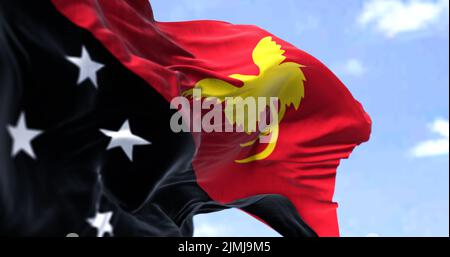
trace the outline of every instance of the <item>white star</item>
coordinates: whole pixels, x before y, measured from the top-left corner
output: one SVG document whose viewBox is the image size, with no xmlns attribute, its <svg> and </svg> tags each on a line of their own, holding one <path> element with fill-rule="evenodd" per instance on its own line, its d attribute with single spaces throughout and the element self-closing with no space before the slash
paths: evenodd
<svg viewBox="0 0 450 257">
<path fill-rule="evenodd" d="M 101 69 L 104 65 L 100 63 L 93 61 L 90 56 L 87 50 L 84 46 L 82 46 L 82 50 L 81 57 L 77 57 L 67 56 L 65 58 L 74 64 L 79 67 L 79 72 L 77 84 L 81 84 L 84 80 L 89 79 L 97 89 L 98 86 L 97 83 L 97 77 L 96 75 L 97 71 Z"/>
<path fill-rule="evenodd" d="M 133 161 L 133 145 L 146 145 L 152 143 L 148 141 L 131 133 L 128 120 L 126 120 L 118 131 L 112 131 L 104 129 L 99 130 L 104 134 L 112 138 L 106 150 L 116 147 L 121 147 L 122 149 L 130 160 Z"/>
<path fill-rule="evenodd" d="M 108 234 L 113 235 L 113 228 L 111 224 L 110 225 L 110 221 L 113 215 L 113 212 L 109 211 L 111 212 L 103 212 L 105 213 L 97 212 L 94 218 L 88 218 L 87 221 L 91 226 L 97 229 L 97 237 L 103 237 L 105 233 L 110 233 Z"/>
<path fill-rule="evenodd" d="M 22 112 L 19 117 L 17 124 L 14 126 L 8 125 L 7 129 L 13 140 L 13 145 L 11 155 L 16 156 L 18 152 L 22 150 L 34 159 L 36 158 L 35 154 L 31 145 L 31 141 L 43 132 L 41 130 L 31 129 L 27 128 L 25 117 L 24 113 Z"/>
</svg>

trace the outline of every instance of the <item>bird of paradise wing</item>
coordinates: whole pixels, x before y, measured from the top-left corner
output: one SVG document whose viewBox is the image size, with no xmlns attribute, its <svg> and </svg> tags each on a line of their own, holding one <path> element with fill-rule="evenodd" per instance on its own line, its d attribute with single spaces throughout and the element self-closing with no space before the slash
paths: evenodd
<svg viewBox="0 0 450 257">
<path fill-rule="evenodd" d="M 247 163 L 267 158 L 274 150 L 276 146 L 279 133 L 279 125 L 283 119 L 287 108 L 292 107 L 297 110 L 304 96 L 304 83 L 306 79 L 301 68 L 305 67 L 295 62 L 282 62 L 287 58 L 283 55 L 285 51 L 269 36 L 260 40 L 254 49 L 252 54 L 252 58 L 255 64 L 259 69 L 259 74 L 255 75 L 233 74 L 228 77 L 244 82 L 241 87 L 237 87 L 225 81 L 212 78 L 206 78 L 201 80 L 196 83 L 195 88 L 201 89 L 202 97 L 216 97 L 219 102 L 226 102 L 225 115 L 230 122 L 239 126 L 243 126 L 245 132 L 250 133 L 248 126 L 249 122 L 259 122 L 261 117 L 261 112 L 254 117 L 234 118 L 234 111 L 226 108 L 233 108 L 235 103 L 233 99 L 239 97 L 243 99 L 250 97 L 255 98 L 255 103 L 259 97 L 263 97 L 271 113 L 278 112 L 278 121 L 273 125 L 269 125 L 252 140 L 240 145 L 242 147 L 247 147 L 255 144 L 260 137 L 265 136 L 270 136 L 270 140 L 262 151 L 243 159 L 234 161 L 238 163 Z M 278 111 L 270 101 L 270 97 L 278 97 Z M 192 96 L 192 88 L 183 92 L 182 95 L 187 96 Z"/>
</svg>

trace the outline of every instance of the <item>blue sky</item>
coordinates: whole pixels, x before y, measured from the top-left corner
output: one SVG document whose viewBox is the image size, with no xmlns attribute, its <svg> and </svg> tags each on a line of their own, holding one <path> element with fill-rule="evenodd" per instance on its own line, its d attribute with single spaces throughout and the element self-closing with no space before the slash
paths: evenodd
<svg viewBox="0 0 450 257">
<path fill-rule="evenodd" d="M 339 222 L 342 236 L 449 236 L 449 22 L 449 0 L 342 0 L 338 1 L 326 0 L 311 1 L 298 0 L 151 0 L 156 19 L 163 21 L 175 21 L 201 19 L 222 20 L 238 24 L 255 24 L 265 29 L 315 56 L 333 70 L 362 104 L 373 119 L 373 133 L 370 141 L 356 149 L 350 159 L 343 161 L 338 171 L 335 199 L 339 204 Z M 204 236 L 277 236 L 276 232 L 236 209 L 196 216 L 194 220 L 197 230 L 194 234 Z"/>
</svg>

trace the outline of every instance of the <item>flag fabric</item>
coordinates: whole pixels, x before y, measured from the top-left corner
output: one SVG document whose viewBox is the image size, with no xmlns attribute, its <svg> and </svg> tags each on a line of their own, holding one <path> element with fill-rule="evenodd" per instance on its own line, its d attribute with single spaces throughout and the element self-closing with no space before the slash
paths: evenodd
<svg viewBox="0 0 450 257">
<path fill-rule="evenodd" d="M 72 233 L 89 236 L 191 236 L 193 232 L 192 218 L 194 214 L 211 212 L 233 207 L 238 208 L 261 220 L 284 236 L 338 236 L 337 205 L 333 200 L 336 170 L 341 159 L 348 157 L 356 145 L 368 140 L 371 126 L 370 118 L 337 77 L 318 60 L 277 37 L 255 26 L 239 25 L 216 21 L 159 22 L 154 19 L 148 0 L 40 0 L 34 1 L 2 0 L 0 4 L 0 157 L 0 235 L 65 235 Z M 175 110 L 169 104 L 177 96 L 190 96 L 194 88 L 201 89 L 205 97 L 216 97 L 226 104 L 225 96 L 279 97 L 277 128 L 252 133 L 234 132 L 174 132 L 169 125 Z M 266 134 L 276 139 L 267 144 L 254 140 Z"/>
</svg>

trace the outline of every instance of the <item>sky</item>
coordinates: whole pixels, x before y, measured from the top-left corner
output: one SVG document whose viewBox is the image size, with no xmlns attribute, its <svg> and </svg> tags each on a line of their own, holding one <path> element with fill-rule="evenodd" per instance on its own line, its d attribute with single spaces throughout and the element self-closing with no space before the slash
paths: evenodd
<svg viewBox="0 0 450 257">
<path fill-rule="evenodd" d="M 360 101 L 373 120 L 372 136 L 369 142 L 359 146 L 347 160 L 343 160 L 338 170 L 334 199 L 339 205 L 338 212 L 341 236 L 449 236 L 449 5 L 448 0 L 316 0 L 151 0 L 155 18 L 160 21 L 177 21 L 203 19 L 222 20 L 237 24 L 255 24 L 313 55 L 328 66 L 347 86 L 356 99 Z M 275 231 L 239 210 L 227 210 L 215 213 L 198 215 L 194 218 L 195 236 L 279 236 Z"/>
</svg>

